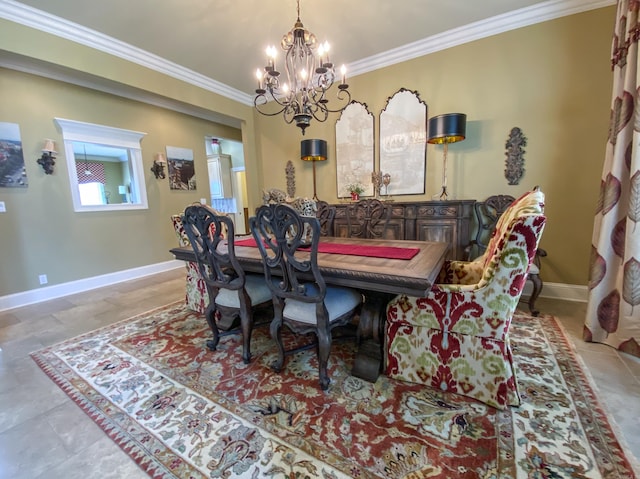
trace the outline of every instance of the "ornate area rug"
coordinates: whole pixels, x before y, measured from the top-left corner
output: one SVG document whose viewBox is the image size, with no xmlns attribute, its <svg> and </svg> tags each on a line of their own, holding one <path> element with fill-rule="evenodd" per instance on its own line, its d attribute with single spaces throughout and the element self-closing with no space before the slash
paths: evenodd
<svg viewBox="0 0 640 479">
<path fill-rule="evenodd" d="M 153 478 L 481 478 L 485 479 L 536 478 L 636 478 L 631 458 L 626 457 L 563 330 L 552 316 L 534 318 L 518 313 L 511 330 L 523 405 L 503 412 L 466 398 L 380 377 L 374 385 L 348 375 L 354 356 L 354 343 L 334 344 L 329 364 L 332 382 L 327 392 L 319 390 L 315 352 L 311 350 L 289 357 L 281 374 L 273 373 L 268 366 L 276 357 L 267 326 L 254 330 L 251 365 L 243 365 L 239 336 L 222 337 L 217 352 L 208 351 L 204 346 L 210 334 L 204 318 L 179 304 L 170 305 L 31 354 L 39 366 Z"/>
</svg>

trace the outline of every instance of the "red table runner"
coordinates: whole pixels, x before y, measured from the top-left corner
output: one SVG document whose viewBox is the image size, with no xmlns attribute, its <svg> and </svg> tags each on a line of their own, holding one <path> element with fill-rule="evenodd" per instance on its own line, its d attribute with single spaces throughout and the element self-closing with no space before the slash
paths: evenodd
<svg viewBox="0 0 640 479">
<path fill-rule="evenodd" d="M 322 240 L 319 244 L 318 251 L 322 253 L 329 253 L 362 256 L 383 258 L 392 259 L 399 259 L 408 260 L 413 258 L 421 250 L 417 248 L 392 247 L 388 246 L 366 246 L 350 244 L 334 243 L 323 243 Z M 235 241 L 235 246 L 242 246 L 257 247 L 254 237 L 246 239 Z"/>
</svg>

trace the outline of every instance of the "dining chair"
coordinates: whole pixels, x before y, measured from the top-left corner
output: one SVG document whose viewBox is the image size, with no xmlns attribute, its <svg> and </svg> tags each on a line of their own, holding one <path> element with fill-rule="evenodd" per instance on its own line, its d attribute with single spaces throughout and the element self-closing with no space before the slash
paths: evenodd
<svg viewBox="0 0 640 479">
<path fill-rule="evenodd" d="M 196 262 L 185 262 L 186 271 L 185 286 L 185 303 L 188 308 L 199 313 L 204 314 L 209 303 L 205 282 L 198 270 L 198 266 Z M 189 239 L 186 234 L 182 221 L 182 213 L 171 215 L 171 219 L 178 241 L 179 246 L 184 247 L 191 247 Z"/>
<path fill-rule="evenodd" d="M 467 260 L 471 261 L 484 254 L 496 229 L 497 224 L 500 218 L 503 214 L 513 203 L 517 199 L 509 195 L 493 195 L 482 201 L 478 201 L 474 203 L 474 207 L 477 224 L 477 229 L 475 237 L 467 247 L 466 251 L 467 255 Z M 527 300 L 530 312 L 534 316 L 538 316 L 540 311 L 535 308 L 535 303 L 541 292 L 543 287 L 543 283 L 540 276 L 541 258 L 547 256 L 546 250 L 538 248 L 532 264 L 527 275 L 527 279 L 531 281 L 533 286 L 531 294 Z"/>
<path fill-rule="evenodd" d="M 321 236 L 334 236 L 334 231 L 333 224 L 335 217 L 336 211 L 336 207 L 322 200 L 316 200 L 316 206 L 317 210 L 316 215 L 319 221 L 320 227 L 320 232 Z"/>
<path fill-rule="evenodd" d="M 243 361 L 249 364 L 251 357 L 250 348 L 251 336 L 255 319 L 255 313 L 258 308 L 268 308 L 272 305 L 270 288 L 265 284 L 264 276 L 259 274 L 246 274 L 236 258 L 234 240 L 234 225 L 230 217 L 218 214 L 206 205 L 196 204 L 186 208 L 182 217 L 182 222 L 185 232 L 196 257 L 199 274 L 205 283 L 209 300 L 205 314 L 214 339 L 207 341 L 207 347 L 212 350 L 216 350 L 220 337 L 241 332 L 243 343 Z"/>
<path fill-rule="evenodd" d="M 360 200 L 358 202 L 347 205 L 346 214 L 348 233 L 348 237 L 372 239 L 385 239 L 385 233 L 388 227 L 391 210 L 381 200 L 368 198 Z"/>
<path fill-rule="evenodd" d="M 325 390 L 329 387 L 328 363 L 332 344 L 332 332 L 341 327 L 347 327 L 358 312 L 362 302 L 362 295 L 354 289 L 327 285 L 318 267 L 318 247 L 320 239 L 320 228 L 318 218 L 303 216 L 287 204 L 262 205 L 250 220 L 250 227 L 263 260 L 266 283 L 271 290 L 274 307 L 274 316 L 269 330 L 278 347 L 278 357 L 271 367 L 278 372 L 284 367 L 285 356 L 316 345 L 317 349 L 320 389 Z M 285 351 L 282 335 L 283 325 L 297 335 L 314 335 L 314 342 Z M 304 240 L 306 229 L 311 229 L 310 244 Z"/>
<path fill-rule="evenodd" d="M 386 374 L 395 379 L 427 385 L 448 392 L 468 396 L 500 409 L 521 404 L 509 333 L 511 321 L 526 281 L 526 275 L 533 261 L 546 221 L 544 213 L 544 193 L 535 189 L 514 201 L 501 217 L 484 255 L 473 262 L 446 260 L 436 283 L 425 297 L 398 296 L 387 305 L 386 340 Z"/>
</svg>

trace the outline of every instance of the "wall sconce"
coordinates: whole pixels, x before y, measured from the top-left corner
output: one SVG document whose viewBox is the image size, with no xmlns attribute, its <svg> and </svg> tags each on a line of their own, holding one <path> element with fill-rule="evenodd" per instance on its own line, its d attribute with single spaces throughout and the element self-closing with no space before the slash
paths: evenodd
<svg viewBox="0 0 640 479">
<path fill-rule="evenodd" d="M 42 150 L 42 156 L 36 162 L 43 167 L 45 174 L 52 174 L 55 163 L 56 154 L 54 141 L 50 139 L 45 139 L 45 144 Z"/>
<path fill-rule="evenodd" d="M 310 139 L 301 141 L 301 159 L 305 161 L 311 161 L 313 166 L 313 199 L 317 201 L 318 199 L 316 192 L 316 161 L 325 161 L 327 158 L 327 141 L 320 139 Z"/>
<path fill-rule="evenodd" d="M 154 174 L 156 179 L 165 179 L 164 165 L 167 164 L 167 161 L 164 154 L 159 152 L 154 155 L 154 161 L 151 170 Z"/>
<path fill-rule="evenodd" d="M 447 188 L 447 160 L 448 144 L 464 140 L 466 135 L 466 114 L 458 113 L 451 113 L 437 116 L 430 119 L 428 123 L 428 143 L 433 144 L 443 144 L 443 165 L 442 188 L 440 195 L 440 200 L 447 200 L 448 195 Z"/>
</svg>

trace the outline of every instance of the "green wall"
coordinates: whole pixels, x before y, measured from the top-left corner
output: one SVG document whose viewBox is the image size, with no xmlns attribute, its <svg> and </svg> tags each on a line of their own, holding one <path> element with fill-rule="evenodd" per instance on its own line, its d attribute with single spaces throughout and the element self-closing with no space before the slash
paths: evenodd
<svg viewBox="0 0 640 479">
<path fill-rule="evenodd" d="M 168 217 L 191 202 L 208 195 L 208 191 L 176 192 L 168 190 L 168 182 L 156 180 L 150 171 L 153 154 L 168 145 L 194 149 L 197 177 L 206 178 L 204 135 L 242 140 L 244 149 L 250 211 L 259 204 L 261 189 L 275 187 L 286 190 L 285 167 L 288 160 L 295 162 L 297 195 L 312 196 L 312 165 L 299 160 L 300 130 L 278 119 L 260 116 L 247 106 L 179 80 L 74 43 L 4 20 L 0 20 L 0 51 L 63 67 L 67 70 L 116 83 L 239 120 L 239 129 L 69 84 L 7 69 L 0 69 L 0 121 L 19 123 L 30 186 L 26 189 L 0 188 L 0 201 L 6 202 L 7 212 L 0 215 L 0 296 L 38 288 L 38 274 L 47 274 L 52 285 L 170 260 L 169 248 L 177 244 Z M 612 82 L 608 58 L 616 8 L 608 7 L 493 36 L 349 79 L 353 99 L 366 103 L 375 116 L 376 138 L 379 115 L 389 97 L 402 87 L 417 91 L 428 106 L 428 116 L 457 111 L 468 114 L 467 139 L 449 147 L 449 189 L 454 198 L 482 198 L 499 192 L 516 196 L 537 184 L 547 193 L 548 225 L 541 244 L 550 252 L 543 265 L 544 281 L 586 286 L 593 219 L 605 150 Z M 48 177 L 36 163 L 44 138 L 53 138 L 61 151 L 61 135 L 54 125 L 54 116 L 146 132 L 142 145 L 149 209 L 127 212 L 73 213 L 64 154 L 58 155 L 55 174 Z M 312 123 L 304 138 L 324 138 L 329 142 L 330 160 L 317 165 L 319 198 L 337 202 L 335 170 L 335 114 L 325 123 Z M 508 186 L 504 177 L 505 143 L 512 127 L 520 127 L 529 141 L 525 149 L 525 175 L 518 186 Z M 426 200 L 438 193 L 441 179 L 442 148 L 428 145 L 426 194 L 395 198 L 399 201 Z"/>
<path fill-rule="evenodd" d="M 68 84 L 6 69 L 0 69 L 0 102 L 3 106 L 1 121 L 19 124 L 29 184 L 28 188 L 0 188 L 0 200 L 5 202 L 7 212 L 0 215 L 0 296 L 23 291 L 39 287 L 38 274 L 46 274 L 51 285 L 171 260 L 170 247 L 178 246 L 169 216 L 183 210 L 185 206 L 204 197 L 209 199 L 205 145 L 205 135 L 241 140 L 240 130 L 193 117 Z M 59 117 L 148 133 L 141 141 L 149 209 L 122 212 L 73 212 L 67 166 L 62 138 L 53 117 Z M 167 145 L 193 149 L 198 189 L 194 191 L 170 191 L 168 180 L 156 180 L 150 169 L 155 151 L 164 151 Z M 40 154 L 44 138 L 54 138 L 59 152 L 53 175 L 46 175 L 36 161 Z"/>
<path fill-rule="evenodd" d="M 450 112 L 467 113 L 467 139 L 449 146 L 448 181 L 450 197 L 462 199 L 482 199 L 493 194 L 509 194 L 516 197 L 538 184 L 546 194 L 547 226 L 541 243 L 550 255 L 544 260 L 542 277 L 545 281 L 574 285 L 587 285 L 594 210 L 598 196 L 607 135 L 612 78 L 609 59 L 615 7 L 608 7 L 523 28 L 459 46 L 349 79 L 353 99 L 365 103 L 374 115 L 376 142 L 378 137 L 379 116 L 388 98 L 402 87 L 416 91 L 427 104 L 429 117 Z M 312 122 L 303 137 L 298 129 L 277 119 L 260 116 L 256 119 L 258 154 L 265 170 L 273 173 L 264 179 L 265 187 L 286 189 L 285 168 L 288 159 L 295 161 L 297 195 L 313 196 L 312 165 L 298 160 L 302 138 L 323 138 L 329 143 L 329 161 L 317 163 L 318 197 L 330 202 L 337 202 L 335 158 L 335 124 L 337 114 L 325 123 Z M 506 155 L 505 143 L 513 126 L 521 128 L 527 139 L 525 150 L 525 173 L 518 186 L 509 186 L 504 174 Z M 441 190 L 442 146 L 427 145 L 426 195 L 396 196 L 397 201 L 429 200 Z M 376 145 L 376 171 L 378 163 L 378 149 Z"/>
</svg>

